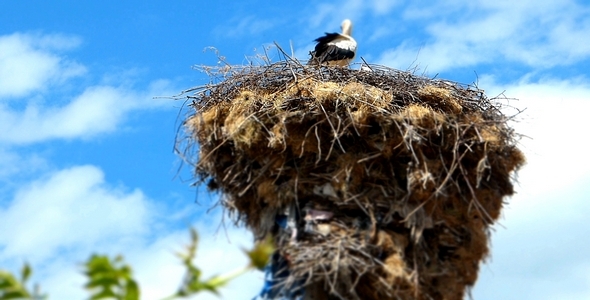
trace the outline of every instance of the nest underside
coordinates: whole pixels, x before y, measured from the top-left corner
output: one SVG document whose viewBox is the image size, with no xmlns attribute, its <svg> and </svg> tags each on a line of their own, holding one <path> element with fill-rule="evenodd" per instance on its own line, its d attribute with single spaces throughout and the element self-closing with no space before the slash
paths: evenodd
<svg viewBox="0 0 590 300">
<path fill-rule="evenodd" d="M 396 70 L 375 66 L 362 70 L 308 66 L 286 61 L 264 66 L 251 66 L 216 71 L 223 81 L 197 89 L 189 97 L 195 110 L 185 123 L 189 133 L 189 145 L 199 144 L 195 170 L 198 180 L 207 182 L 209 188 L 223 194 L 223 205 L 260 238 L 273 234 L 278 250 L 289 264 L 289 277 L 281 284 L 293 286 L 300 281 L 312 294 L 314 290 L 329 291 L 330 297 L 347 299 L 458 299 L 476 282 L 479 263 L 488 255 L 488 230 L 500 215 L 504 197 L 513 194 L 512 173 L 524 163 L 524 157 L 515 145 L 515 134 L 496 103 L 477 88 L 448 81 L 427 78 Z M 289 212 L 296 223 L 288 229 L 277 225 L 276 218 Z M 321 219 L 305 218 L 309 209 L 331 213 L 331 217 Z"/>
</svg>

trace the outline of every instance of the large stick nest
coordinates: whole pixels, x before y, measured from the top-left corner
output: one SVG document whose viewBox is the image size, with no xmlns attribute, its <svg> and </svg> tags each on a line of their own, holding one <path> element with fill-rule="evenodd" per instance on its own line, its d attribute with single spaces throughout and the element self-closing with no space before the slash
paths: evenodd
<svg viewBox="0 0 590 300">
<path fill-rule="evenodd" d="M 281 283 L 288 287 L 303 281 L 308 295 L 327 290 L 331 297 L 353 299 L 460 299 L 476 281 L 479 263 L 488 255 L 488 231 L 500 215 L 504 197 L 514 194 L 511 174 L 524 163 L 524 155 L 515 147 L 515 134 L 496 103 L 477 88 L 443 80 L 431 79 L 375 65 L 365 70 L 304 66 L 292 60 L 262 66 L 230 67 L 210 71 L 210 75 L 222 81 L 193 89 L 190 97 L 194 111 L 184 122 L 189 133 L 189 147 L 199 144 L 195 170 L 198 179 L 207 182 L 209 189 L 223 193 L 223 205 L 259 237 L 273 235 L 279 251 L 288 263 L 290 276 Z M 276 219 L 293 208 L 296 213 L 295 226 L 287 229 L 277 226 Z M 332 212 L 333 216 L 321 219 L 308 218 L 309 209 Z"/>
</svg>

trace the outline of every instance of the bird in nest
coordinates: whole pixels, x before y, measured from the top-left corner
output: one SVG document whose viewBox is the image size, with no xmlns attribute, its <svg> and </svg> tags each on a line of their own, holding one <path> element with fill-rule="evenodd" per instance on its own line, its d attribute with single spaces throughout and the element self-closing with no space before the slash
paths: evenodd
<svg viewBox="0 0 590 300">
<path fill-rule="evenodd" d="M 348 18 L 341 23 L 342 33 L 325 33 L 325 35 L 316 39 L 317 43 L 314 50 L 310 52 L 311 58 L 308 64 L 313 65 L 325 65 L 345 67 L 349 65 L 356 55 L 357 43 L 351 36 L 352 30 L 352 23 Z"/>
</svg>

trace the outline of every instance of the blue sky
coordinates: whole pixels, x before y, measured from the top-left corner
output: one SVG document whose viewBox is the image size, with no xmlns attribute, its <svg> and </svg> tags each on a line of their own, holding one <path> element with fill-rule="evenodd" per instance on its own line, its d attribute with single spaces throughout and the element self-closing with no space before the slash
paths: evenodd
<svg viewBox="0 0 590 300">
<path fill-rule="evenodd" d="M 590 247 L 585 218 L 590 209 L 590 157 L 586 153 L 585 129 L 590 103 L 590 4 L 580 1 L 457 1 L 434 4 L 429 1 L 316 1 L 307 3 L 266 1 L 217 2 L 185 1 L 107 1 L 95 2 L 3 0 L 0 12 L 0 235 L 0 267 L 16 271 L 25 260 L 31 262 L 36 272 L 33 279 L 55 299 L 83 299 L 80 265 L 93 251 L 114 254 L 122 253 L 132 263 L 146 299 L 157 299 L 175 290 L 183 271 L 174 255 L 188 240 L 187 226 L 197 226 L 202 238 L 198 261 L 209 275 L 231 270 L 247 263 L 240 249 L 251 245 L 251 236 L 243 229 L 220 225 L 222 218 L 219 208 L 207 213 L 217 198 L 191 187 L 190 172 L 172 152 L 176 132 L 183 116 L 181 102 L 153 97 L 174 95 L 187 88 L 206 83 L 208 78 L 190 66 L 217 64 L 216 55 L 204 48 L 214 46 L 231 64 L 241 64 L 275 41 L 304 60 L 315 38 L 326 32 L 338 31 L 340 22 L 347 17 L 354 21 L 353 35 L 359 43 L 358 55 L 369 62 L 401 69 L 417 68 L 417 73 L 467 83 L 475 82 L 491 96 L 506 95 L 507 113 L 515 113 L 509 106 L 525 110 L 512 125 L 525 136 L 520 142 L 529 162 L 518 174 L 517 194 L 511 198 L 492 236 L 492 255 L 481 268 L 480 277 L 472 292 L 475 299 L 590 299 L 590 259 L 585 253 Z M 252 272 L 232 283 L 223 293 L 223 299 L 249 299 L 261 288 L 262 273 Z M 217 299 L 207 294 L 203 299 Z"/>
</svg>

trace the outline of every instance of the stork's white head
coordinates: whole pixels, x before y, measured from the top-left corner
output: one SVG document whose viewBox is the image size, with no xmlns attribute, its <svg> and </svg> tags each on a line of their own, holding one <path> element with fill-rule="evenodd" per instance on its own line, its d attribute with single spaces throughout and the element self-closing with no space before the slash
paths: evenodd
<svg viewBox="0 0 590 300">
<path fill-rule="evenodd" d="M 342 34 L 346 35 L 351 36 L 352 30 L 352 23 L 349 19 L 345 19 L 341 24 Z"/>
</svg>

